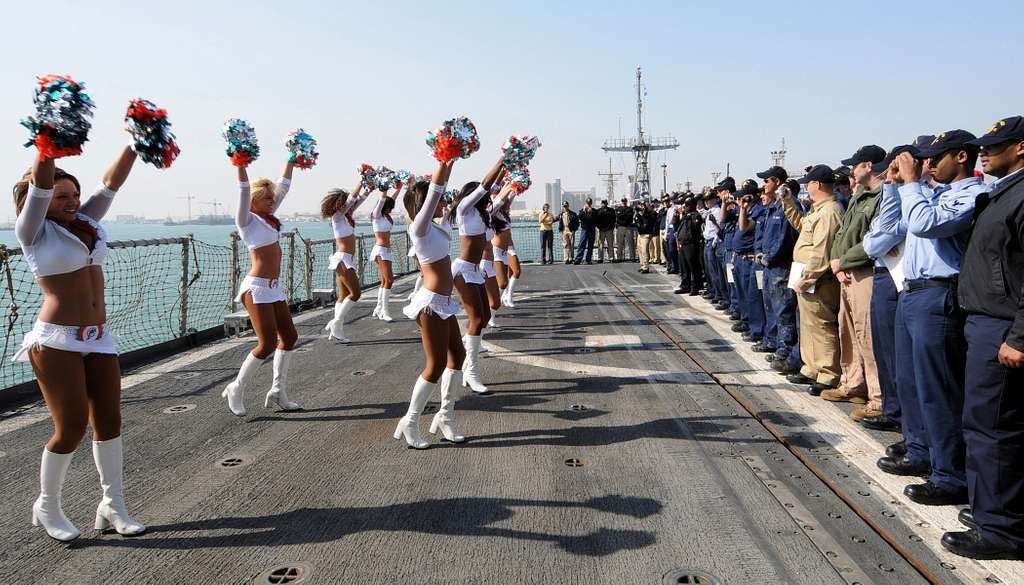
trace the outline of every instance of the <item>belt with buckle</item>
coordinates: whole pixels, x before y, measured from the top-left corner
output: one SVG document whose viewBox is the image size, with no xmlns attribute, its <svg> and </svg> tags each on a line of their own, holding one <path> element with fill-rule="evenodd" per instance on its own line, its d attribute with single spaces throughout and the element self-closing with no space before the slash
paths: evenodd
<svg viewBox="0 0 1024 585">
<path fill-rule="evenodd" d="M 913 291 L 928 288 L 956 288 L 958 284 L 958 280 L 955 278 L 932 278 L 930 279 L 917 279 L 907 280 L 905 284 L 908 291 Z"/>
<path fill-rule="evenodd" d="M 890 270 L 886 267 L 874 267 L 874 274 L 878 275 L 883 274 L 888 274 Z"/>
</svg>

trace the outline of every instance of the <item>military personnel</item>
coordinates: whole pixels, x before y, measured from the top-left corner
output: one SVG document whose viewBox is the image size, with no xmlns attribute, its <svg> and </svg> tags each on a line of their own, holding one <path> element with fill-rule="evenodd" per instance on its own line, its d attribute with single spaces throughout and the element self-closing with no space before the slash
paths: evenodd
<svg viewBox="0 0 1024 585">
<path fill-rule="evenodd" d="M 761 346 L 755 346 L 753 350 L 774 354 L 775 359 L 786 360 L 796 342 L 796 296 L 788 284 L 793 248 L 798 234 L 785 217 L 781 195 L 782 188 L 789 189 L 791 193 L 799 192 L 799 185 L 788 179 L 784 170 L 780 172 L 767 172 L 762 191 L 762 202 L 766 207 L 762 242 L 759 262 L 764 268 L 762 293 L 764 298 L 766 317 L 766 334 Z"/>
<path fill-rule="evenodd" d="M 971 508 L 960 513 L 963 523 L 976 527 L 965 532 L 948 532 L 942 538 L 943 547 L 957 554 L 973 558 L 1024 559 L 1024 473 L 1020 473 L 1024 455 L 1024 330 L 1024 158 L 1024 118 L 1017 116 L 997 121 L 984 136 L 971 143 L 981 148 L 980 156 L 984 172 L 997 178 L 991 185 L 991 192 L 977 199 L 973 231 L 963 257 L 958 292 L 960 304 L 966 312 L 967 367 L 963 427 L 967 450 L 967 479 Z"/>
<path fill-rule="evenodd" d="M 788 221 L 799 233 L 793 252 L 793 263 L 791 270 L 800 272 L 791 275 L 792 289 L 796 292 L 800 316 L 800 352 L 804 364 L 799 373 L 787 376 L 791 382 L 810 384 L 809 392 L 817 394 L 838 384 L 841 374 L 839 366 L 839 344 L 837 315 L 839 308 L 839 283 L 830 269 L 829 260 L 832 254 L 833 242 L 842 222 L 842 208 L 836 200 L 833 188 L 836 173 L 827 165 L 817 165 L 801 179 L 800 183 L 806 185 L 812 201 L 811 209 L 805 216 L 789 190 L 783 190 L 783 209 Z"/>
<path fill-rule="evenodd" d="M 733 239 L 736 256 L 734 274 L 741 305 L 741 314 L 745 314 L 744 326 L 735 329 L 744 332 L 743 340 L 758 342 L 763 339 L 765 326 L 765 317 L 762 293 L 757 285 L 755 269 L 757 224 L 764 214 L 764 208 L 760 200 L 761 190 L 753 179 L 743 181 L 739 192 L 740 200 L 737 232 Z"/>
</svg>

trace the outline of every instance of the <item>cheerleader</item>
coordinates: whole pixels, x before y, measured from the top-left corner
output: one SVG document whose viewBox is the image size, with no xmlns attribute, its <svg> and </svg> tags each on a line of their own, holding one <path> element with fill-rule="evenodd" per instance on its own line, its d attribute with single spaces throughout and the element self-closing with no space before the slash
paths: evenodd
<svg viewBox="0 0 1024 585">
<path fill-rule="evenodd" d="M 398 194 L 405 191 L 402 185 L 398 182 L 396 192 L 389 197 L 386 189 L 382 189 L 379 201 L 371 213 L 372 228 L 374 232 L 375 244 L 371 252 L 371 257 L 377 264 L 380 277 L 380 285 L 378 291 L 377 305 L 371 315 L 387 322 L 394 321 L 389 312 L 390 295 L 394 280 L 392 268 L 392 255 L 390 241 L 392 228 L 394 223 L 391 214 Z"/>
<path fill-rule="evenodd" d="M 487 387 L 482 383 L 477 369 L 482 330 L 491 317 L 485 286 L 485 278 L 480 268 L 484 251 L 489 244 L 485 234 L 489 226 L 489 192 L 503 170 L 500 158 L 481 183 L 475 181 L 465 184 L 455 201 L 455 214 L 460 236 L 460 255 L 452 265 L 454 284 L 458 291 L 468 318 L 467 334 L 463 339 L 466 355 L 466 359 L 463 368 L 462 382 L 464 387 L 469 386 L 474 393 L 484 395 L 489 394 Z"/>
<path fill-rule="evenodd" d="M 280 244 L 281 222 L 273 215 L 280 206 L 290 187 L 294 163 L 288 162 L 281 177 L 276 184 L 265 178 L 256 179 L 250 186 L 246 165 L 238 165 L 239 201 L 235 219 L 239 235 L 249 250 L 252 267 L 240 286 L 235 301 L 244 303 L 257 338 L 257 345 L 246 357 L 234 381 L 227 385 L 221 395 L 227 399 L 230 411 L 237 416 L 245 416 L 244 391 L 266 359 L 273 355 L 273 380 L 271 388 L 265 396 L 264 407 L 269 408 L 271 402 L 275 402 L 281 410 L 300 410 L 300 406 L 288 398 L 286 385 L 289 367 L 298 335 L 279 280 L 282 251 Z"/>
<path fill-rule="evenodd" d="M 122 535 L 140 535 L 146 527 L 128 515 L 123 496 L 123 453 L 120 410 L 121 380 L 118 359 L 118 337 L 106 326 L 103 263 L 107 250 L 107 234 L 99 222 L 107 213 L 117 192 L 126 180 L 137 157 L 133 149 L 126 146 L 106 172 L 101 183 L 84 204 L 80 203 L 80 184 L 75 177 L 56 167 L 53 159 L 40 154 L 30 171 L 13 187 L 17 215 L 15 234 L 23 250 L 24 257 L 43 293 L 43 303 L 33 329 L 27 334 L 13 360 L 30 362 L 54 424 L 54 433 L 43 450 L 40 471 L 40 494 L 32 509 L 32 525 L 43 527 L 49 536 L 62 542 L 75 539 L 81 533 L 64 514 L 61 506 L 62 487 L 74 452 L 90 425 L 93 432 L 92 451 L 103 494 L 96 511 L 95 529 L 112 528 Z"/>
<path fill-rule="evenodd" d="M 351 340 L 344 336 L 344 323 L 346 316 L 361 296 L 361 289 L 354 257 L 356 246 L 354 212 L 364 201 L 368 194 L 363 192 L 362 181 L 353 190 L 351 195 L 343 189 L 331 189 L 323 199 L 321 205 L 321 213 L 324 218 L 330 218 L 337 245 L 337 252 L 331 256 L 329 267 L 336 272 L 339 291 L 338 300 L 334 308 L 334 318 L 324 327 L 328 332 L 328 338 L 343 343 L 350 343 Z"/>
<path fill-rule="evenodd" d="M 457 434 L 454 427 L 454 397 L 451 391 L 451 379 L 455 371 L 460 369 L 466 357 L 456 316 L 462 312 L 460 306 L 452 296 L 453 288 L 452 264 L 450 259 L 451 231 L 450 218 L 443 213 L 445 188 L 454 162 L 440 163 L 429 184 L 425 181 L 419 181 L 406 192 L 403 203 L 410 219 L 409 236 L 419 262 L 423 283 L 403 312 L 408 318 L 416 320 L 419 325 L 426 365 L 415 383 L 407 413 L 399 422 L 394 435 L 395 439 L 404 438 L 410 447 L 424 450 L 430 445 L 420 436 L 419 415 L 440 380 L 441 390 L 440 407 L 432 422 L 430 429 L 433 434 L 440 430 L 444 438 L 454 443 L 462 443 L 466 438 Z"/>
<path fill-rule="evenodd" d="M 485 245 L 483 256 L 480 265 L 485 280 L 484 285 L 490 310 L 490 318 L 486 326 L 492 328 L 497 328 L 496 316 L 497 312 L 501 307 L 501 291 L 498 284 L 494 261 L 493 245 Z M 493 240 L 495 233 L 493 227 L 489 226 L 484 235 L 489 243 Z M 481 348 L 481 353 L 487 350 Z"/>
<path fill-rule="evenodd" d="M 516 193 L 509 191 L 505 191 L 505 197 L 500 197 L 492 204 L 492 221 L 495 233 L 492 239 L 494 260 L 498 285 L 501 290 L 501 304 L 510 308 L 514 308 L 513 294 L 517 282 L 521 274 L 521 268 L 512 238 L 510 214 L 511 205 Z"/>
</svg>

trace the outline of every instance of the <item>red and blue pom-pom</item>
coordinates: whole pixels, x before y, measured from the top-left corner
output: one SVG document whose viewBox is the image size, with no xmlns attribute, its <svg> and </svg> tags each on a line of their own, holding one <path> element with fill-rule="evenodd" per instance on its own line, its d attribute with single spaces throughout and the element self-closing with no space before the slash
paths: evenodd
<svg viewBox="0 0 1024 585">
<path fill-rule="evenodd" d="M 362 190 L 366 195 L 377 189 L 377 182 L 376 178 L 377 172 L 375 168 L 368 164 L 363 163 L 358 170 L 361 177 L 361 184 Z"/>
<path fill-rule="evenodd" d="M 458 158 L 467 158 L 481 147 L 479 141 L 476 128 L 467 117 L 460 117 L 445 121 L 442 127 L 435 132 L 429 132 L 426 140 L 427 144 L 431 149 L 435 158 L 442 162 L 448 162 Z"/>
<path fill-rule="evenodd" d="M 414 174 L 407 170 L 399 170 L 395 172 L 395 182 L 396 186 L 400 185 L 408 187 L 417 179 Z"/>
<path fill-rule="evenodd" d="M 34 95 L 35 115 L 22 120 L 21 124 L 29 130 L 30 138 L 25 147 L 35 146 L 38 150 L 40 158 L 53 159 L 81 154 L 83 145 L 88 139 L 95 104 L 84 90 L 84 83 L 79 83 L 66 76 L 49 75 L 39 78 Z"/>
<path fill-rule="evenodd" d="M 507 184 L 511 185 L 511 189 L 517 194 L 521 194 L 531 187 L 532 182 L 530 178 L 530 174 L 527 168 L 523 167 L 509 171 L 507 178 Z"/>
<path fill-rule="evenodd" d="M 376 188 L 382 191 L 386 191 L 394 187 L 396 179 L 396 173 L 388 167 L 381 165 L 376 170 L 375 182 Z"/>
<path fill-rule="evenodd" d="M 306 169 L 310 168 L 316 164 L 319 154 L 316 149 L 317 145 L 316 139 L 301 128 L 291 132 L 286 143 L 286 147 L 290 153 L 289 162 L 294 163 L 299 169 Z"/>
<path fill-rule="evenodd" d="M 502 146 L 503 162 L 507 170 L 511 170 L 519 168 L 525 168 L 533 158 L 541 145 L 539 138 L 535 136 L 529 136 L 523 135 L 519 136 L 513 135 Z"/>
<path fill-rule="evenodd" d="M 245 120 L 234 118 L 228 120 L 222 129 L 222 135 L 228 143 L 226 151 L 233 165 L 240 167 L 246 167 L 259 157 L 259 148 L 254 128 Z"/>
<path fill-rule="evenodd" d="M 166 110 L 159 108 L 151 102 L 140 97 L 131 101 L 128 107 L 125 119 L 125 127 L 134 140 L 133 148 L 141 160 L 146 163 L 152 164 L 158 168 L 169 168 L 180 153 L 175 136 L 169 129 L 171 125 L 167 118 Z"/>
</svg>

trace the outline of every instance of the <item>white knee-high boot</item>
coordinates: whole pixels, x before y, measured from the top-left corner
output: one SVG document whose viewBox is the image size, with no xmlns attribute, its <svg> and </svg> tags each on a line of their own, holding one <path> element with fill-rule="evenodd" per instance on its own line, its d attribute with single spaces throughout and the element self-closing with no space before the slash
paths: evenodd
<svg viewBox="0 0 1024 585">
<path fill-rule="evenodd" d="M 380 317 L 381 309 L 382 307 L 383 287 L 378 288 L 376 305 L 371 315 L 373 317 Z"/>
<path fill-rule="evenodd" d="M 419 426 L 419 417 L 437 384 L 429 382 L 421 377 L 417 377 L 412 394 L 407 414 L 400 420 L 394 434 L 395 440 L 404 437 L 410 447 L 418 449 L 426 449 L 430 445 L 421 437 Z"/>
<path fill-rule="evenodd" d="M 518 280 L 515 276 L 511 276 L 508 281 L 503 300 L 503 304 L 504 304 L 511 308 L 515 308 L 514 300 L 513 296 L 515 287 Z"/>
<path fill-rule="evenodd" d="M 470 387 L 473 392 L 480 395 L 486 395 L 491 393 L 482 382 L 479 375 L 478 365 L 481 336 L 475 336 L 467 335 L 463 337 L 466 354 L 463 367 L 462 383 L 463 387 Z"/>
<path fill-rule="evenodd" d="M 228 405 L 231 412 L 237 416 L 243 416 L 247 413 L 244 403 L 244 391 L 255 375 L 264 360 L 256 357 L 252 353 L 248 353 L 241 366 L 238 374 L 235 380 L 228 384 L 222 393 L 222 397 L 226 397 L 228 401 Z"/>
<path fill-rule="evenodd" d="M 496 321 L 496 316 L 499 309 L 495 309 L 491 308 L 491 315 L 489 320 L 486 327 L 496 328 L 500 328 Z"/>
<path fill-rule="evenodd" d="M 415 295 L 421 287 L 423 279 L 421 274 L 417 276 L 412 292 L 408 295 L 407 300 L 411 300 Z"/>
<path fill-rule="evenodd" d="M 121 535 L 137 535 L 145 531 L 146 527 L 129 516 L 125 505 L 123 495 L 123 445 L 121 436 L 105 441 L 93 441 L 93 455 L 103 492 L 103 496 L 97 508 L 95 528 L 100 531 L 112 527 Z"/>
<path fill-rule="evenodd" d="M 455 420 L 454 413 L 455 399 L 454 394 L 450 390 L 452 378 L 456 370 L 445 368 L 440 381 L 440 406 L 432 421 L 429 429 L 431 434 L 436 434 L 439 429 L 445 439 L 454 443 L 461 443 L 465 441 L 465 437 L 456 433 L 454 426 Z"/>
<path fill-rule="evenodd" d="M 381 289 L 382 293 L 382 301 L 380 315 L 380 319 L 386 322 L 393 322 L 394 320 L 391 315 L 389 306 L 392 289 Z"/>
<path fill-rule="evenodd" d="M 346 297 L 342 302 L 335 304 L 334 317 L 325 327 L 328 332 L 328 338 L 344 343 L 349 343 L 351 340 L 344 336 L 344 322 L 347 314 L 355 304 L 350 298 Z"/>
<path fill-rule="evenodd" d="M 79 536 L 80 532 L 63 513 L 61 502 L 62 496 L 62 489 L 65 479 L 67 470 L 73 457 L 73 453 L 62 454 L 54 453 L 44 448 L 42 456 L 40 471 L 40 494 L 32 509 L 32 525 L 37 526 L 42 525 L 50 537 L 64 542 L 73 540 Z"/>
<path fill-rule="evenodd" d="M 265 397 L 265 408 L 268 408 L 271 401 L 276 402 L 281 409 L 288 411 L 302 409 L 297 403 L 289 400 L 286 391 L 288 371 L 293 354 L 293 350 L 288 350 L 276 349 L 274 357 L 273 366 L 274 370 L 272 387 Z"/>
</svg>

